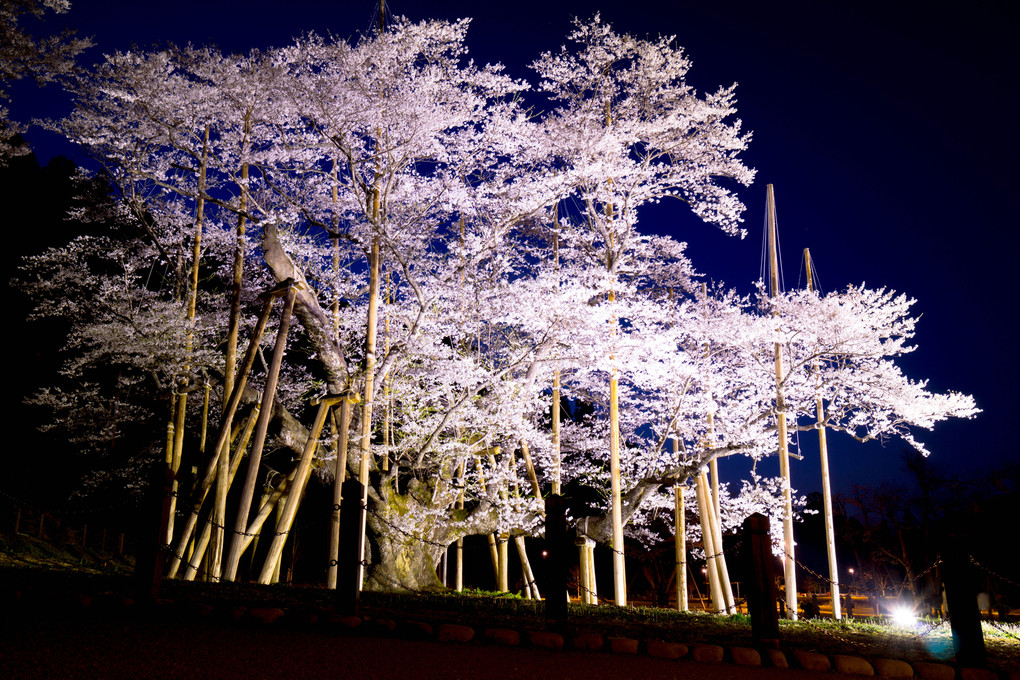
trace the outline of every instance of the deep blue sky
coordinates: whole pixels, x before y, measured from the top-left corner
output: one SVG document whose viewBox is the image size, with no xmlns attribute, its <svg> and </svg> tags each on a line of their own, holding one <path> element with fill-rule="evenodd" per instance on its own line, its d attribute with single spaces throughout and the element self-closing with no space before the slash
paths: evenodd
<svg viewBox="0 0 1020 680">
<path fill-rule="evenodd" d="M 504 63 L 513 75 L 528 76 L 526 64 L 541 52 L 561 45 L 573 16 L 590 17 L 596 10 L 619 30 L 640 35 L 675 34 L 694 62 L 689 81 L 702 92 L 738 81 L 738 114 L 755 136 L 745 160 L 759 171 L 756 184 L 742 191 L 749 237 L 739 242 L 695 221 L 678 206 L 647 214 L 645 226 L 685 239 L 698 269 L 746 292 L 758 277 L 766 184 L 774 183 L 787 287 L 802 285 L 800 251 L 810 247 L 824 291 L 860 283 L 893 288 L 918 299 L 918 350 L 901 362 L 908 374 L 939 391 L 953 389 L 973 394 L 984 412 L 976 420 L 946 423 L 923 435 L 938 467 L 953 475 L 1018 460 L 1010 430 L 1018 409 L 1015 315 L 1018 227 L 1017 61 L 1018 7 L 1015 2 L 924 3 L 914 2 L 669 2 L 534 0 L 494 3 L 441 0 L 392 3 L 389 11 L 416 19 L 474 17 L 468 45 L 476 61 Z M 85 59 L 97 62 L 100 52 L 168 42 L 206 44 L 237 51 L 287 43 L 292 36 L 311 30 L 345 37 L 371 29 L 375 7 L 372 1 L 183 0 L 171 3 L 130 0 L 73 0 L 71 14 L 49 20 L 47 26 L 71 25 L 98 43 Z M 831 462 L 837 490 L 896 478 L 901 443 L 864 446 L 836 437 Z M 58 91 L 18 87 L 11 109 L 17 118 L 51 114 L 61 106 Z M 814 434 L 800 438 L 806 461 L 793 464 L 793 485 L 804 492 L 819 488 Z M 81 159 L 51 136 L 36 132 L 28 136 L 44 163 L 54 152 Z"/>
</svg>

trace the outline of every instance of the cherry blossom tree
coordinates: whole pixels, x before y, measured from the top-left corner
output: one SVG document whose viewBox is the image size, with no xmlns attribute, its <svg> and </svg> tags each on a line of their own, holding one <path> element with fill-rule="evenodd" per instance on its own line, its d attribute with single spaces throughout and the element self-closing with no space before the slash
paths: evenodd
<svg viewBox="0 0 1020 680">
<path fill-rule="evenodd" d="M 673 197 L 727 232 L 739 233 L 741 205 L 734 189 L 754 177 L 738 158 L 749 140 L 735 120 L 733 87 L 702 97 L 685 84 L 689 61 L 671 39 L 641 40 L 618 34 L 597 19 L 576 23 L 569 45 L 534 62 L 547 108 L 525 113 L 519 96 L 529 85 L 465 59 L 468 22 L 395 22 L 383 31 L 349 42 L 308 35 L 283 48 L 230 56 L 200 47 L 113 54 L 77 84 L 78 107 L 60 128 L 101 161 L 118 199 L 119 241 L 84 238 L 33 261 L 41 314 L 75 314 L 69 375 L 110 362 L 125 366 L 121 376 L 151 392 L 175 390 L 178 452 L 209 471 L 196 482 L 190 517 L 171 542 L 182 558 L 190 541 L 223 552 L 223 537 L 200 538 L 199 521 L 222 532 L 227 522 L 226 493 L 255 420 L 254 405 L 268 368 L 259 366 L 245 390 L 236 382 L 238 346 L 259 322 L 259 294 L 279 284 L 294 285 L 296 319 L 272 411 L 274 460 L 253 462 L 249 476 L 275 479 L 261 503 L 246 485 L 222 576 L 233 579 L 239 556 L 276 506 L 295 508 L 314 459 L 339 478 L 348 473 L 364 483 L 370 541 L 366 587 L 415 590 L 440 586 L 434 568 L 447 547 L 466 535 L 495 535 L 497 542 L 539 531 L 542 496 L 561 482 L 596 490 L 604 502 L 574 513 L 579 534 L 623 550 L 622 526 L 647 539 L 646 522 L 677 487 L 726 454 L 759 459 L 776 451 L 774 381 L 763 354 L 778 338 L 792 358 L 786 391 L 796 419 L 823 394 L 831 423 L 863 439 L 905 434 L 949 416 L 969 416 L 968 398 L 933 395 L 902 377 L 891 363 L 914 328 L 899 297 L 857 289 L 823 298 L 790 296 L 776 301 L 780 328 L 761 309 L 728 291 L 696 294 L 697 272 L 678 241 L 640 231 L 640 207 Z M 206 384 L 220 391 L 209 412 L 228 442 L 200 459 L 190 436 L 206 420 L 181 396 Z M 309 426 L 308 403 L 323 396 L 360 395 L 361 408 L 333 420 L 328 436 Z M 771 482 L 764 480 L 715 513 L 718 533 L 746 507 L 765 508 Z M 56 419 L 69 425 L 103 396 L 91 387 L 64 399 Z M 554 429 L 549 414 L 561 399 L 589 410 Z M 166 410 L 149 416 L 154 452 L 161 447 Z M 257 577 L 266 583 L 275 577 L 280 537 Z M 228 407 L 235 392 L 245 406 L 235 425 Z M 219 479 L 214 510 L 204 501 L 214 476 Z M 78 290 L 73 307 L 59 292 Z M 54 392 L 38 399 L 59 407 Z M 183 576 L 198 572 L 197 556 Z"/>
<path fill-rule="evenodd" d="M 0 5 L 0 163 L 4 163 L 9 156 L 27 154 L 27 148 L 16 144 L 12 138 L 24 130 L 23 126 L 9 119 L 9 111 L 2 103 L 9 99 L 8 87 L 16 81 L 30 77 L 40 86 L 69 79 L 74 70 L 76 57 L 93 44 L 87 39 L 76 38 L 73 31 L 66 31 L 61 34 L 39 39 L 32 36 L 22 25 L 23 20 L 29 16 L 41 21 L 49 12 L 66 13 L 71 5 L 67 0 L 4 0 Z"/>
</svg>

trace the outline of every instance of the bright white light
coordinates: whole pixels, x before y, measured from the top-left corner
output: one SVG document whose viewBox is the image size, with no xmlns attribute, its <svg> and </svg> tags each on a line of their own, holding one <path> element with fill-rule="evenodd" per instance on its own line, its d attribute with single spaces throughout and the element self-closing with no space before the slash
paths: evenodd
<svg viewBox="0 0 1020 680">
<path fill-rule="evenodd" d="M 916 623 L 916 617 L 912 609 L 903 605 L 897 605 L 892 612 L 892 621 L 896 626 L 908 628 L 913 628 Z"/>
</svg>

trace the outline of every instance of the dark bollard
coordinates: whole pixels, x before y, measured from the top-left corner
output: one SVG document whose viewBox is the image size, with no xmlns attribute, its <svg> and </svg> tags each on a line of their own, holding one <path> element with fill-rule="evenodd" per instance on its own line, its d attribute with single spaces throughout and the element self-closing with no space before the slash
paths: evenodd
<svg viewBox="0 0 1020 680">
<path fill-rule="evenodd" d="M 140 525 L 138 535 L 149 538 L 138 541 L 136 548 L 134 577 L 135 583 L 135 595 L 138 602 L 155 602 L 159 595 L 166 555 L 166 535 L 170 514 L 170 501 L 172 492 L 173 474 L 169 466 L 162 463 L 154 466 L 150 474 L 150 482 L 143 501 L 143 510 L 139 515 Z"/>
<path fill-rule="evenodd" d="M 546 590 L 545 607 L 546 627 L 550 630 L 565 629 L 567 618 L 567 553 L 568 547 L 566 517 L 567 504 L 565 497 L 558 495 L 551 495 L 545 499 L 546 524 L 545 533 L 545 553 Z"/>
<path fill-rule="evenodd" d="M 747 598 L 747 603 L 752 626 L 752 638 L 755 645 L 777 649 L 779 642 L 778 613 L 776 608 L 777 598 L 770 533 L 769 520 L 766 516 L 756 513 L 746 519 L 743 526 L 745 563 L 748 569 L 749 584 Z"/>
<path fill-rule="evenodd" d="M 984 667 L 986 663 L 986 655 L 981 624 L 981 616 L 977 601 L 977 577 L 970 562 L 970 557 L 966 550 L 957 544 L 953 544 L 944 553 L 942 564 L 942 573 L 956 659 L 960 666 L 969 667 Z"/>
<path fill-rule="evenodd" d="M 361 574 L 360 565 L 363 558 L 361 523 L 361 504 L 363 485 L 356 479 L 349 479 L 342 484 L 342 492 L 337 582 L 337 612 L 343 615 L 357 615 L 360 602 L 361 584 L 359 580 Z"/>
</svg>

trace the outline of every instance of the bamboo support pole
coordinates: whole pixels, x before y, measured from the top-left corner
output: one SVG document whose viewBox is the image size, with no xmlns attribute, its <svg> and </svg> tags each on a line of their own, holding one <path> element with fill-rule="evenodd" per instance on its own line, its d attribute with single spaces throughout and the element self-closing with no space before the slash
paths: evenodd
<svg viewBox="0 0 1020 680">
<path fill-rule="evenodd" d="M 721 518 L 716 513 L 711 501 L 709 507 L 710 512 L 709 517 L 711 529 L 713 533 L 713 540 L 716 550 L 716 568 L 718 572 L 720 588 L 723 598 L 723 605 L 727 614 L 736 613 L 735 602 L 728 572 L 728 568 L 721 531 Z"/>
<path fill-rule="evenodd" d="M 616 606 L 627 606 L 627 591 L 622 511 L 622 499 L 619 452 L 620 443 L 619 424 L 618 371 L 616 363 L 616 337 L 618 321 L 615 311 L 615 287 L 614 274 L 615 270 L 614 243 L 612 228 L 614 217 L 614 205 L 610 202 L 605 207 L 606 215 L 610 223 L 606 230 L 606 266 L 611 279 L 607 302 L 613 307 L 611 318 L 612 347 L 610 357 L 611 368 L 610 387 L 610 455 L 612 544 L 614 580 L 614 599 Z M 608 129 L 612 123 L 611 103 L 607 100 L 604 104 L 605 125 Z"/>
<path fill-rule="evenodd" d="M 532 567 L 527 553 L 525 540 L 523 536 L 515 536 L 513 540 L 517 549 L 522 569 L 522 577 L 524 581 L 524 590 L 526 599 L 531 599 L 540 600 L 541 597 Z"/>
<path fill-rule="evenodd" d="M 613 532 L 612 545 L 614 572 L 614 587 L 615 605 L 623 607 L 627 605 L 626 578 L 623 527 L 622 520 L 622 500 L 619 453 L 619 427 L 618 382 L 615 365 L 610 381 L 610 441 L 611 459 L 610 463 L 612 504 L 612 518 Z"/>
<path fill-rule="evenodd" d="M 173 541 L 177 498 L 179 485 L 178 480 L 178 474 L 182 458 L 187 404 L 187 393 L 180 393 L 177 397 L 177 407 L 174 425 L 174 436 L 170 464 L 172 476 L 169 504 L 169 512 L 164 540 L 164 545 L 172 545 Z"/>
<path fill-rule="evenodd" d="M 274 297 L 284 290 L 278 287 L 267 293 L 262 312 L 252 335 L 241 370 L 235 382 L 235 387 L 230 396 L 225 407 L 216 444 L 213 450 L 213 457 L 209 460 L 201 482 L 196 489 L 196 497 L 191 511 L 173 552 L 167 574 L 169 579 L 174 577 L 180 565 L 181 556 L 186 548 L 197 525 L 198 518 L 207 493 L 212 484 L 222 473 L 219 467 L 221 453 L 228 444 L 232 431 L 232 423 L 248 378 L 258 352 L 259 345 L 270 316 Z M 222 514 L 225 522 L 226 511 L 224 506 Z"/>
<path fill-rule="evenodd" d="M 487 541 L 489 550 L 490 558 L 492 564 L 494 579 L 497 589 L 500 582 L 500 561 L 496 535 L 494 532 L 487 535 Z"/>
<path fill-rule="evenodd" d="M 579 599 L 582 604 L 591 604 L 591 599 L 589 587 L 589 576 L 588 572 L 589 566 L 587 555 L 587 544 L 590 539 L 584 538 L 579 545 L 579 567 L 578 590 Z"/>
<path fill-rule="evenodd" d="M 248 196 L 249 162 L 245 160 L 241 163 L 240 177 L 239 206 L 235 238 L 227 344 L 225 352 L 225 361 L 224 382 L 222 399 L 225 407 L 233 391 L 237 348 L 240 327 L 241 298 L 244 270 L 244 244 L 246 232 L 246 217 L 248 206 Z M 246 158 L 250 148 L 250 135 L 251 113 L 245 114 L 242 142 L 242 157 Z"/>
<path fill-rule="evenodd" d="M 359 590 L 363 585 L 367 543 L 366 537 L 369 475 L 371 458 L 372 415 L 374 399 L 374 375 L 376 360 L 376 342 L 378 319 L 378 303 L 380 284 L 380 270 L 381 260 L 379 239 L 377 235 L 373 240 L 370 253 L 369 300 L 366 325 L 364 372 L 364 390 L 359 451 L 360 449 L 359 481 L 362 485 L 362 495 L 360 507 L 359 553 L 361 557 L 358 564 L 356 580 Z M 377 185 L 373 190 L 373 223 L 378 227 L 380 216 L 380 190 Z"/>
<path fill-rule="evenodd" d="M 262 584 L 270 584 L 272 575 L 270 565 L 277 564 L 282 556 L 284 545 L 293 526 L 294 520 L 311 472 L 311 464 L 318 446 L 318 440 L 332 406 L 345 398 L 341 395 L 321 399 L 317 412 L 307 441 L 295 471 L 295 475 L 287 501 L 280 513 L 276 534 L 270 546 L 263 569 L 257 581 Z"/>
<path fill-rule="evenodd" d="M 288 504 L 294 496 L 292 488 L 286 495 L 286 497 L 276 504 L 275 512 L 276 516 L 274 542 L 282 536 L 285 540 L 290 537 L 285 533 L 281 534 L 281 521 L 284 510 L 284 504 Z M 274 556 L 270 553 L 265 563 L 271 572 L 271 576 L 268 582 L 262 585 L 275 584 L 279 583 L 282 558 L 282 549 L 280 553 Z"/>
<path fill-rule="evenodd" d="M 558 367 L 553 372 L 553 384 L 551 414 L 552 436 L 551 446 L 552 468 L 552 475 L 551 494 L 556 495 L 561 495 L 561 467 L 560 412 L 561 407 L 560 403 L 561 395 L 560 371 Z M 559 259 L 559 238 L 558 203 L 553 207 L 553 216 L 554 228 L 553 237 L 554 267 L 557 274 L 557 285 L 559 285 L 558 277 L 560 264 Z"/>
<path fill-rule="evenodd" d="M 260 504 L 258 513 L 248 526 L 237 536 L 240 541 L 240 554 L 244 554 L 252 544 L 256 545 L 262 528 L 280 501 L 288 493 L 293 477 L 293 472 L 264 495 L 264 499 Z"/>
<path fill-rule="evenodd" d="M 552 475 L 551 494 L 556 495 L 561 495 L 561 453 L 560 430 L 560 371 L 556 369 L 553 376 L 552 413 Z"/>
<path fill-rule="evenodd" d="M 347 464 L 351 408 L 360 401 L 360 397 L 354 392 L 348 392 L 340 405 L 340 415 L 338 421 L 335 409 L 333 413 L 333 424 L 337 439 L 335 450 L 336 458 L 334 473 L 333 504 L 331 516 L 330 539 L 330 559 L 327 575 L 327 587 L 334 590 L 337 586 L 342 495 L 342 486 L 345 480 Z"/>
<path fill-rule="evenodd" d="M 683 491 L 683 484 L 678 478 L 674 485 L 674 514 L 675 562 L 675 574 L 677 610 L 682 611 L 689 611 L 687 587 L 686 514 L 685 501 Z M 679 441 L 675 436 L 672 440 L 673 453 L 679 458 Z"/>
<path fill-rule="evenodd" d="M 833 618 L 839 621 L 842 617 L 840 596 L 839 573 L 836 551 L 829 468 L 825 422 L 825 412 L 823 400 L 819 393 L 816 397 L 816 427 L 818 431 L 823 494 L 823 512 L 829 572 L 830 595 L 833 609 Z M 814 290 L 813 283 L 812 264 L 809 249 L 805 248 L 804 255 L 809 292 Z M 813 367 L 816 383 L 820 383 L 820 370 L 817 362 L 813 362 Z"/>
<path fill-rule="evenodd" d="M 509 588 L 508 577 L 508 544 L 509 536 L 504 533 L 495 535 L 498 553 L 497 590 L 501 592 L 507 592 Z M 505 505 L 509 499 L 509 474 L 507 480 L 500 487 L 498 492 Z M 488 448 L 486 452 L 490 464 L 495 471 L 497 465 L 495 455 L 499 453 L 498 448 Z M 507 473 L 513 465 L 509 462 L 512 457 L 511 453 L 507 466 Z"/>
<path fill-rule="evenodd" d="M 457 592 L 463 591 L 463 570 L 464 564 L 463 557 L 464 541 L 463 537 L 459 537 L 456 541 L 455 554 L 455 578 L 454 587 Z M 466 461 L 462 459 L 460 460 L 457 473 L 460 485 L 460 489 L 455 504 L 455 510 L 463 510 L 465 506 L 465 490 L 466 484 L 465 473 Z"/>
<path fill-rule="evenodd" d="M 191 558 L 185 573 L 184 580 L 192 580 L 197 572 L 199 564 L 209 551 L 208 546 L 212 547 L 212 554 L 208 561 L 206 577 L 213 582 L 218 582 L 221 574 L 226 524 L 224 519 L 219 516 L 220 499 L 217 497 L 214 501 L 212 520 L 206 522 L 197 545 L 204 545 L 200 551 L 197 546 L 195 552 Z M 256 423 L 259 409 L 256 405 L 242 426 L 237 429 L 240 433 L 236 440 L 234 456 L 222 455 L 220 460 L 227 464 L 226 479 L 223 485 L 223 499 L 222 508 L 225 513 L 226 496 L 233 482 Z M 218 485 L 217 496 L 221 493 Z"/>
<path fill-rule="evenodd" d="M 296 295 L 296 287 L 293 281 L 288 280 L 284 308 L 268 373 L 258 421 L 256 426 L 248 468 L 241 494 L 235 528 L 235 532 L 225 564 L 223 578 L 229 581 L 234 580 L 240 561 L 242 540 L 240 534 L 245 531 L 262 456 L 262 452 L 272 412 L 279 372 L 286 346 L 286 342 Z"/>
<path fill-rule="evenodd" d="M 498 554 L 499 568 L 497 588 L 498 592 L 508 592 L 509 588 L 508 577 L 508 536 L 505 534 L 500 534 L 497 538 Z"/>
<path fill-rule="evenodd" d="M 203 225 L 206 176 L 210 134 L 210 125 L 205 125 L 204 136 L 198 178 L 198 198 L 196 204 L 196 215 L 193 254 L 186 321 L 188 325 L 186 340 L 186 351 L 190 356 L 193 346 L 193 330 L 191 325 L 196 315 L 200 257 Z M 179 487 L 178 475 L 183 455 L 183 444 L 187 406 L 187 392 L 181 392 L 178 396 L 173 457 L 171 463 L 172 475 L 169 514 L 166 527 L 165 544 L 172 545 L 176 512 L 176 503 Z M 190 369 L 190 362 L 183 367 L 186 374 Z M 182 386 L 187 386 L 188 380 L 181 377 Z"/>
<path fill-rule="evenodd" d="M 521 438 L 520 442 L 521 450 L 533 495 L 540 503 L 542 500 L 542 495 L 534 464 L 527 442 Z"/>
<path fill-rule="evenodd" d="M 184 573 L 183 580 L 188 581 L 193 581 L 200 570 L 199 565 L 202 561 L 209 548 L 213 534 L 213 524 L 206 522 L 195 544 L 194 551 L 190 558 Z M 203 580 L 214 580 L 211 573 L 205 574 L 208 578 Z"/>
<path fill-rule="evenodd" d="M 390 393 L 390 377 L 388 369 L 382 377 L 383 405 L 382 444 L 380 467 L 383 472 L 389 472 L 390 433 L 392 412 L 392 399 Z M 384 357 L 388 356 L 390 349 L 390 306 L 392 302 L 390 294 L 390 274 L 387 270 L 386 278 L 384 326 Z"/>
<path fill-rule="evenodd" d="M 487 540 L 491 562 L 493 567 L 494 579 L 497 589 L 502 581 L 502 562 L 500 558 L 498 535 L 494 532 L 487 536 Z M 485 480 L 481 457 L 476 457 L 476 468 L 478 473 L 480 486 L 483 492 L 485 492 Z M 500 453 L 500 447 L 492 447 L 484 451 L 494 469 L 496 465 L 495 456 Z"/>
<path fill-rule="evenodd" d="M 228 459 L 226 455 L 221 456 L 218 471 L 218 475 L 212 527 L 214 539 L 210 572 L 213 581 L 219 582 L 222 571 L 223 554 L 226 543 L 226 515 L 227 495 L 235 477 L 246 448 L 254 430 L 260 409 L 256 404 L 246 420 L 233 456 Z"/>
<path fill-rule="evenodd" d="M 725 609 L 725 599 L 722 592 L 718 568 L 716 564 L 718 550 L 715 544 L 714 533 L 711 524 L 711 508 L 710 495 L 704 473 L 696 476 L 696 493 L 701 521 L 702 539 L 706 557 L 710 594 L 714 613 L 722 613 Z"/>
<path fill-rule="evenodd" d="M 792 502 L 791 481 L 787 443 L 787 425 L 786 406 L 783 385 L 785 379 L 781 345 L 778 341 L 774 344 L 776 383 L 776 406 L 779 446 L 780 474 L 782 478 L 784 511 L 783 525 L 784 529 L 784 574 L 788 617 L 796 621 L 798 617 L 796 573 Z M 767 215 L 771 294 L 772 299 L 777 297 L 779 292 L 778 255 L 775 206 L 773 185 L 769 184 L 767 188 Z"/>
</svg>

